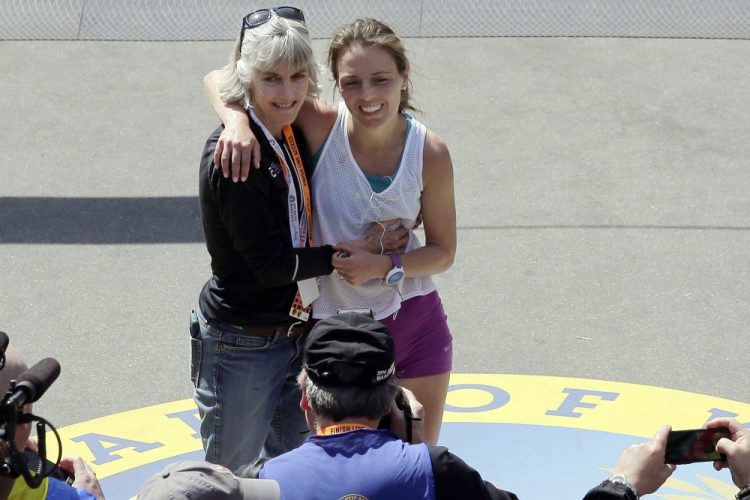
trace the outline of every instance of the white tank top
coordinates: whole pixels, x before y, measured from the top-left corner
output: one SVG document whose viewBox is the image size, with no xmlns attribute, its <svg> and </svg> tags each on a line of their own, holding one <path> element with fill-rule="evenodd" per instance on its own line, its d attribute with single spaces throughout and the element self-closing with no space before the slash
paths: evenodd
<svg viewBox="0 0 750 500">
<path fill-rule="evenodd" d="M 421 207 L 423 151 L 426 132 L 425 126 L 412 117 L 400 164 L 390 186 L 380 193 L 373 192 L 365 175 L 357 164 L 351 151 L 347 133 L 347 122 L 350 117 L 343 101 L 339 106 L 337 120 L 323 147 L 312 177 L 314 225 L 314 238 L 317 244 L 334 244 L 360 239 L 373 222 L 400 218 L 404 227 L 412 228 Z M 382 319 L 398 311 L 402 300 L 432 292 L 436 287 L 430 278 L 405 278 L 399 287 L 387 285 L 381 280 L 372 280 L 360 286 L 354 286 L 344 281 L 335 273 L 320 278 L 320 295 L 313 305 L 313 317 L 323 318 L 337 313 L 338 309 L 367 308 L 372 310 L 376 319 Z M 417 236 L 410 230 L 407 252 L 421 246 Z"/>
</svg>

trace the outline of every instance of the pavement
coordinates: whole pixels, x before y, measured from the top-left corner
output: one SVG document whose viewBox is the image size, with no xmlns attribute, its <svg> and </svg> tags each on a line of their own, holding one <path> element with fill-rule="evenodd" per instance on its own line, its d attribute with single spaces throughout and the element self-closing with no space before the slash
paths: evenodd
<svg viewBox="0 0 750 500">
<path fill-rule="evenodd" d="M 413 63 L 415 99 L 425 112 L 418 117 L 445 139 L 454 161 L 459 245 L 455 266 L 436 278 L 454 334 L 455 373 L 552 375 L 637 383 L 750 402 L 750 386 L 746 382 L 750 316 L 750 102 L 748 95 L 750 40 L 607 38 L 412 38 L 405 40 Z M 20 346 L 31 364 L 48 355 L 59 359 L 63 373 L 35 408 L 59 427 L 127 410 L 190 397 L 187 317 L 210 270 L 199 222 L 196 173 L 203 142 L 217 123 L 202 92 L 201 75 L 225 62 L 231 42 L 15 41 L 0 41 L 0 327 Z M 323 57 L 327 40 L 315 40 L 315 52 Z"/>
</svg>

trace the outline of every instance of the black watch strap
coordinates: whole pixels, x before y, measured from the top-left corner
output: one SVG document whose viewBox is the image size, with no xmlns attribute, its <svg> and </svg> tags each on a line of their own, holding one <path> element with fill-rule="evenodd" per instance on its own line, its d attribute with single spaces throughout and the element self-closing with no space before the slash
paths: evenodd
<svg viewBox="0 0 750 500">
<path fill-rule="evenodd" d="M 736 500 L 740 500 L 744 499 L 746 500 L 750 499 L 750 483 L 742 487 L 735 496 Z"/>
</svg>

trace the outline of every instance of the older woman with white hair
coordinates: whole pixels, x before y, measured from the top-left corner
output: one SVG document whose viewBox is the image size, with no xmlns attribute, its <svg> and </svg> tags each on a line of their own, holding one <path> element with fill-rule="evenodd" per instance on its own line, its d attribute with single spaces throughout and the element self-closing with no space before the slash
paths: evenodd
<svg viewBox="0 0 750 500">
<path fill-rule="evenodd" d="M 223 127 L 219 127 L 208 139 L 202 157 L 199 176 L 201 214 L 207 248 L 211 257 L 212 274 L 200 292 L 199 307 L 191 316 L 191 377 L 201 420 L 200 431 L 208 461 L 233 469 L 262 455 L 275 456 L 301 444 L 307 426 L 299 405 L 300 393 L 295 379 L 300 370 L 299 340 L 308 330 L 311 303 L 318 295 L 316 276 L 331 274 L 334 249 L 329 245 L 316 247 L 313 243 L 307 147 L 303 135 L 291 126 L 306 98 L 318 95 L 316 66 L 302 10 L 291 7 L 258 10 L 245 17 L 228 65 L 221 72 L 218 86 L 223 102 L 244 104 L 251 127 L 264 154 L 259 169 L 253 171 L 245 183 L 233 183 L 212 166 L 215 148 Z M 380 252 L 380 240 L 367 237 L 354 243 L 362 248 Z"/>
</svg>

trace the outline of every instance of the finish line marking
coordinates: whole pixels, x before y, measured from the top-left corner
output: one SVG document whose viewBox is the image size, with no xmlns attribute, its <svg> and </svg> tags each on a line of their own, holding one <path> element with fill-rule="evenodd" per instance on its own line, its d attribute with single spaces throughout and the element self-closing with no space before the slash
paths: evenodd
<svg viewBox="0 0 750 500">
<path fill-rule="evenodd" d="M 750 426 L 750 404 L 682 391 L 634 384 L 587 379 L 526 375 L 452 374 L 440 440 L 491 481 L 496 474 L 498 482 L 523 498 L 535 498 L 542 494 L 539 485 L 523 484 L 524 471 L 535 460 L 548 467 L 559 461 L 550 472 L 579 463 L 564 475 L 571 494 L 577 490 L 579 498 L 591 487 L 603 479 L 626 445 L 650 439 L 661 424 L 670 423 L 675 429 L 698 428 L 714 417 L 731 416 Z M 109 500 L 132 499 L 148 477 L 171 461 L 202 458 L 198 412 L 191 398 L 115 414 L 60 428 L 64 454 L 81 456 L 93 466 Z M 659 494 L 653 498 L 701 498 L 718 499 L 731 497 L 736 489 L 726 471 L 717 474 L 709 464 L 694 464 L 680 469 L 660 491 L 671 488 L 680 494 Z M 523 468 L 513 464 L 522 461 Z M 511 484 L 510 477 L 520 484 Z"/>
</svg>

